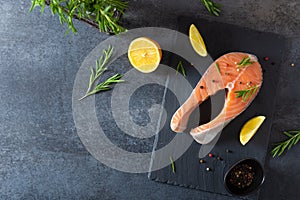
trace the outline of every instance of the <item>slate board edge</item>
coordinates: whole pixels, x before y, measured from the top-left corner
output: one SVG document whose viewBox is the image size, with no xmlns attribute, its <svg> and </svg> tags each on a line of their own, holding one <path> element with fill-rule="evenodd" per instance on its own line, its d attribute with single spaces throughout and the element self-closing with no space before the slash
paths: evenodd
<svg viewBox="0 0 300 200">
<path fill-rule="evenodd" d="M 247 195 L 246 197 L 236 196 L 228 194 L 226 194 L 215 192 L 208 191 L 200 189 L 198 186 L 182 184 L 179 184 L 173 181 L 168 180 L 164 180 L 157 177 L 150 177 L 150 175 L 149 174 L 148 178 L 153 181 L 164 184 L 172 185 L 173 186 L 177 186 L 185 188 L 198 190 L 204 192 L 206 192 L 212 194 L 217 194 L 223 196 L 232 197 L 230 198 L 234 197 L 244 200 L 248 200 Z M 257 193 L 251 194 L 249 195 L 258 195 L 258 191 Z"/>
</svg>

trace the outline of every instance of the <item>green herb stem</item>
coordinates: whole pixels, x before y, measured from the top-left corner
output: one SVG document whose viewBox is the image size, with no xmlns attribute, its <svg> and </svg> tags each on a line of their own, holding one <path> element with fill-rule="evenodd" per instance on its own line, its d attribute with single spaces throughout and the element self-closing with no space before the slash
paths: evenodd
<svg viewBox="0 0 300 200">
<path fill-rule="evenodd" d="M 172 171 L 174 173 L 176 173 L 175 165 L 172 157 L 170 155 L 170 159 Z"/>
<path fill-rule="evenodd" d="M 235 91 L 234 93 L 238 94 L 236 96 L 236 98 L 240 98 L 241 97 L 243 102 L 245 102 L 254 95 L 259 87 L 260 86 L 253 86 L 249 88 L 244 90 Z"/>
<path fill-rule="evenodd" d="M 97 93 L 103 91 L 109 90 L 111 89 L 111 85 L 117 83 L 124 82 L 124 80 L 120 80 L 123 76 L 124 75 L 116 74 L 112 76 L 105 81 L 99 84 L 94 88 L 96 89 L 91 90 L 84 95 L 84 96 L 79 99 L 80 100 L 81 100 L 89 96 Z"/>
<path fill-rule="evenodd" d="M 84 96 L 79 99 L 80 100 L 81 100 L 93 94 L 95 94 L 101 91 L 109 90 L 111 89 L 111 85 L 116 84 L 114 83 L 124 82 L 124 80 L 119 80 L 121 79 L 123 75 L 117 74 L 114 75 L 109 78 L 105 81 L 99 84 L 93 88 L 93 87 L 95 83 L 99 78 L 107 69 L 105 66 L 106 66 L 108 62 L 112 55 L 113 51 L 113 47 L 109 45 L 108 49 L 104 49 L 102 54 L 100 58 L 96 61 L 96 65 L 95 70 L 92 66 L 91 69 L 91 74 L 90 76 L 88 88 Z"/>
<path fill-rule="evenodd" d="M 41 7 L 41 12 L 43 12 L 46 4 L 50 6 L 51 11 L 53 15 L 58 14 L 59 18 L 61 24 L 67 24 L 68 28 L 65 34 L 67 34 L 72 30 L 75 34 L 77 31 L 73 23 L 73 18 L 79 19 L 97 27 L 102 32 L 111 32 L 117 34 L 126 30 L 125 28 L 119 25 L 119 18 L 118 13 L 124 14 L 125 9 L 128 7 L 128 2 L 124 2 L 123 0 L 95 0 L 91 1 L 73 0 L 32 0 L 30 11 L 31 11 L 37 6 Z"/>
<path fill-rule="evenodd" d="M 255 62 L 251 61 L 250 57 L 244 57 L 240 63 L 239 63 L 237 67 L 245 67 L 246 66 L 254 63 Z"/>
<path fill-rule="evenodd" d="M 179 61 L 177 66 L 176 69 L 176 73 L 177 75 L 180 69 L 181 71 L 181 72 L 185 78 L 186 76 L 186 72 L 184 67 L 182 63 L 182 61 Z"/>
<path fill-rule="evenodd" d="M 221 11 L 221 4 L 213 2 L 212 0 L 201 0 L 201 1 L 206 8 L 209 12 L 212 15 L 219 16 L 219 14 Z"/>
<path fill-rule="evenodd" d="M 296 145 L 299 142 L 300 138 L 300 131 L 284 131 L 283 134 L 290 138 L 286 140 L 277 144 L 272 150 L 271 153 L 273 157 L 280 156 L 284 153 L 285 150 L 290 150 L 292 146 Z"/>
<path fill-rule="evenodd" d="M 221 75 L 221 73 L 220 68 L 218 63 L 216 61 L 215 65 L 219 74 Z"/>
</svg>

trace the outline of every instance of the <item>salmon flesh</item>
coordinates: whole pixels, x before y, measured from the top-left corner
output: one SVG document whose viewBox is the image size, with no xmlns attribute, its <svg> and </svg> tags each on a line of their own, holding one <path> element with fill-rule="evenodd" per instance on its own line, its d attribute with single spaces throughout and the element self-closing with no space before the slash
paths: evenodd
<svg viewBox="0 0 300 200">
<path fill-rule="evenodd" d="M 185 102 L 174 114 L 170 122 L 171 129 L 175 132 L 182 132 L 186 130 L 190 115 L 196 107 L 197 107 L 209 97 L 213 95 L 220 90 L 225 90 L 226 94 L 224 106 L 222 110 L 218 116 L 209 122 L 192 129 L 190 131 L 191 136 L 200 144 L 206 144 L 210 142 L 214 139 L 216 132 L 220 132 L 228 123 L 244 111 L 254 99 L 258 93 L 261 87 L 263 79 L 262 68 L 258 61 L 256 56 L 246 53 L 234 52 L 223 55 L 210 65 L 210 66 L 203 75 L 197 85 L 192 92 L 189 98 Z"/>
</svg>

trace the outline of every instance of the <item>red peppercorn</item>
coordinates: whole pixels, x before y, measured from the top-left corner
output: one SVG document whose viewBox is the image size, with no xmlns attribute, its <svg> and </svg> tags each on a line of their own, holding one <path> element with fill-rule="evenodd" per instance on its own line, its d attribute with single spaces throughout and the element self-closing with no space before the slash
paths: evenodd
<svg viewBox="0 0 300 200">
<path fill-rule="evenodd" d="M 267 61 L 269 60 L 269 57 L 264 57 L 264 60 Z"/>
<path fill-rule="evenodd" d="M 208 154 L 209 157 L 213 157 L 213 154 L 211 153 Z"/>
</svg>

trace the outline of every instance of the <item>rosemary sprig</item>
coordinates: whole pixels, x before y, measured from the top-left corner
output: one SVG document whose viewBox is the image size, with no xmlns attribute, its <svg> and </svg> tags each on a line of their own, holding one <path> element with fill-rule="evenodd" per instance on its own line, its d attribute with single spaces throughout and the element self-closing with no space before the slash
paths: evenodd
<svg viewBox="0 0 300 200">
<path fill-rule="evenodd" d="M 53 15 L 58 14 L 59 18 L 61 24 L 67 24 L 68 28 L 65 34 L 67 34 L 72 30 L 75 34 L 77 31 L 73 23 L 74 18 L 80 19 L 98 27 L 101 32 L 111 32 L 117 34 L 126 30 L 125 28 L 119 25 L 119 21 L 120 15 L 118 14 L 123 14 L 129 3 L 122 0 L 31 0 L 32 4 L 31 5 L 30 12 L 37 6 L 41 7 L 41 12 L 44 12 L 45 5 L 49 5 Z"/>
<path fill-rule="evenodd" d="M 219 16 L 219 14 L 221 11 L 221 4 L 213 2 L 212 0 L 201 0 L 204 5 L 206 8 L 210 13 L 211 14 L 217 16 Z"/>
<path fill-rule="evenodd" d="M 219 74 L 221 75 L 221 73 L 220 68 L 218 63 L 216 61 L 215 65 Z"/>
<path fill-rule="evenodd" d="M 115 83 L 122 82 L 125 80 L 120 80 L 122 77 L 122 75 L 118 74 L 116 74 L 107 79 L 106 81 L 99 84 L 93 88 L 93 87 L 98 78 L 108 69 L 105 67 L 109 60 L 113 52 L 113 47 L 111 46 L 109 46 L 107 50 L 104 49 L 102 54 L 99 60 L 96 61 L 96 65 L 95 70 L 92 66 L 91 69 L 91 73 L 88 88 L 84 96 L 79 99 L 80 100 L 81 100 L 93 94 L 97 93 L 101 91 L 110 90 L 111 88 L 110 86 Z"/>
<path fill-rule="evenodd" d="M 290 150 L 292 146 L 296 145 L 299 142 L 300 138 L 300 131 L 284 131 L 283 134 L 290 138 L 286 140 L 277 144 L 272 150 L 271 153 L 273 157 L 282 155 L 285 150 Z"/>
<path fill-rule="evenodd" d="M 186 77 L 186 72 L 184 67 L 182 63 L 182 61 L 179 61 L 177 66 L 176 69 L 176 73 L 177 75 L 180 69 L 184 77 Z"/>
<path fill-rule="evenodd" d="M 238 67 L 245 67 L 246 66 L 254 63 L 255 62 L 251 61 L 250 57 L 244 57 L 240 63 L 239 62 Z"/>
<path fill-rule="evenodd" d="M 174 173 L 176 173 L 175 165 L 172 157 L 170 155 L 170 159 L 172 171 Z"/>
<path fill-rule="evenodd" d="M 243 102 L 247 101 L 247 99 L 252 97 L 255 93 L 259 87 L 260 86 L 253 86 L 249 88 L 244 90 L 235 91 L 234 93 L 238 94 L 236 96 L 236 98 L 240 98 L 241 97 Z"/>
</svg>

